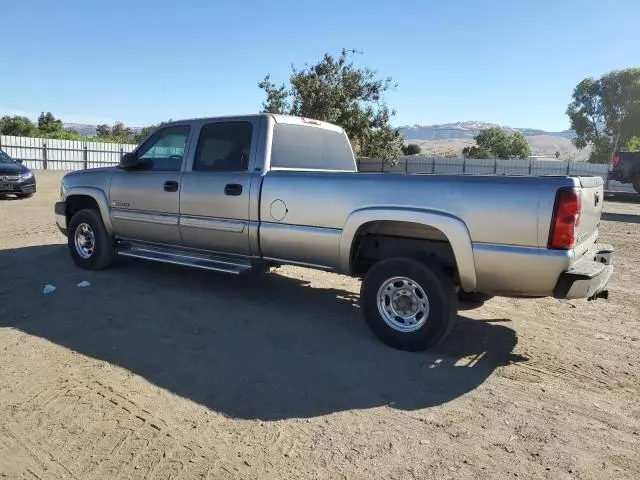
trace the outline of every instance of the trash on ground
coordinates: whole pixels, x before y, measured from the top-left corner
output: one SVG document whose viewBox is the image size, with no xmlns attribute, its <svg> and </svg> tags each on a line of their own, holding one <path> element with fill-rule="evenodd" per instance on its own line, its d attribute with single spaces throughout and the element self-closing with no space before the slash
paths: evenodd
<svg viewBox="0 0 640 480">
<path fill-rule="evenodd" d="M 57 289 L 56 288 L 55 286 L 50 284 L 46 284 L 43 290 L 43 291 L 44 294 L 48 294 L 53 292 Z"/>
<path fill-rule="evenodd" d="M 77 284 L 77 286 L 82 288 L 84 287 L 88 287 L 92 284 L 91 283 L 85 280 Z"/>
</svg>

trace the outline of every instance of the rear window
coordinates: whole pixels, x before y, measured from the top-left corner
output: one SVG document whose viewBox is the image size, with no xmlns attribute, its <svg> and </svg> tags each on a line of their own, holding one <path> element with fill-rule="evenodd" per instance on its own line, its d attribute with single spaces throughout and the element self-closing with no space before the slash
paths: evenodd
<svg viewBox="0 0 640 480">
<path fill-rule="evenodd" d="M 344 133 L 318 128 L 301 125 L 283 124 L 275 124 L 272 147 L 271 164 L 272 168 L 311 169 L 342 170 L 355 171 L 355 166 L 354 158 L 347 137 Z"/>
</svg>

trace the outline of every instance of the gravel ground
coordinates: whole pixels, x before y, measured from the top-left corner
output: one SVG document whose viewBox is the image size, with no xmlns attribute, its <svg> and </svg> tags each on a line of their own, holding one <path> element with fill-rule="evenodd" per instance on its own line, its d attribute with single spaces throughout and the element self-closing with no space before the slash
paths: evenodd
<svg viewBox="0 0 640 480">
<path fill-rule="evenodd" d="M 299 268 L 284 267 L 255 282 L 176 267 L 127 260 L 104 272 L 84 272 L 74 267 L 53 218 L 53 204 L 58 194 L 60 173 L 39 172 L 39 192 L 29 200 L 0 200 L 0 476 L 15 478 L 107 478 L 414 479 L 516 478 L 591 479 L 640 478 L 640 301 L 640 204 L 606 202 L 601 240 L 615 245 L 615 269 L 609 301 L 578 301 L 493 299 L 478 308 L 461 311 L 457 326 L 445 344 L 433 352 L 405 353 L 387 348 L 372 337 L 362 319 L 356 303 L 359 283 L 351 278 Z M 58 287 L 54 293 L 43 295 L 45 283 Z M 86 279 L 91 287 L 75 286 Z"/>
</svg>

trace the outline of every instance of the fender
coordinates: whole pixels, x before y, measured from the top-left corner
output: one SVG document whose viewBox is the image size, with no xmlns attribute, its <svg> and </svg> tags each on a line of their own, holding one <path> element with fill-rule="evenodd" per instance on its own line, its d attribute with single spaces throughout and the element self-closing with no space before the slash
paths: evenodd
<svg viewBox="0 0 640 480">
<path fill-rule="evenodd" d="M 78 186 L 79 187 L 69 186 L 65 189 L 65 200 L 67 203 L 72 196 L 87 196 L 93 198 L 96 202 L 99 208 L 102 220 L 109 235 L 113 233 L 113 228 L 111 220 L 109 204 L 105 193 L 102 189 L 94 187 Z"/>
<path fill-rule="evenodd" d="M 476 287 L 476 274 L 471 237 L 465 223 L 458 218 L 443 212 L 425 210 L 421 209 L 394 207 L 370 207 L 357 210 L 350 214 L 345 224 L 340 241 L 339 252 L 340 272 L 347 274 L 351 273 L 350 257 L 352 244 L 358 231 L 365 223 L 377 221 L 397 221 L 427 225 L 438 229 L 445 235 L 451 244 L 458 270 L 462 288 L 467 291 L 474 291 Z"/>
</svg>

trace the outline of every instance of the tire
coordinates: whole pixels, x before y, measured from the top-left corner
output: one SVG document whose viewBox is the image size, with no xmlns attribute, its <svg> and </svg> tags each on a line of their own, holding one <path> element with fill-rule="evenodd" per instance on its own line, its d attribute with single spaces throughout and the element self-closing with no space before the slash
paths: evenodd
<svg viewBox="0 0 640 480">
<path fill-rule="evenodd" d="M 81 268 L 87 270 L 99 270 L 107 268 L 114 262 L 116 254 L 114 240 L 107 232 L 99 212 L 93 209 L 83 209 L 74 214 L 69 223 L 67 239 L 70 253 L 76 265 Z M 91 249 L 87 243 L 82 246 L 76 246 L 76 233 L 79 228 L 83 229 L 86 233 L 93 236 L 93 242 Z M 78 243 L 82 243 L 82 238 L 78 238 Z M 90 240 L 85 235 L 84 240 Z"/>
<path fill-rule="evenodd" d="M 16 197 L 20 199 L 24 199 L 32 197 L 35 193 L 34 191 L 33 193 L 23 194 L 16 194 Z"/>
<path fill-rule="evenodd" d="M 640 174 L 637 174 L 632 180 L 632 184 L 635 191 L 640 194 Z"/>
<path fill-rule="evenodd" d="M 397 257 L 379 261 L 371 267 L 362 284 L 360 300 L 366 322 L 376 337 L 385 344 L 393 348 L 408 351 L 421 351 L 439 344 L 452 330 L 457 316 L 458 303 L 455 287 L 451 279 L 445 275 L 438 265 L 431 263 L 427 264 L 409 258 Z M 401 317 L 398 313 L 404 313 L 406 318 Z M 427 302 L 422 302 L 422 295 Z M 394 297 L 397 302 L 391 302 Z"/>
</svg>

